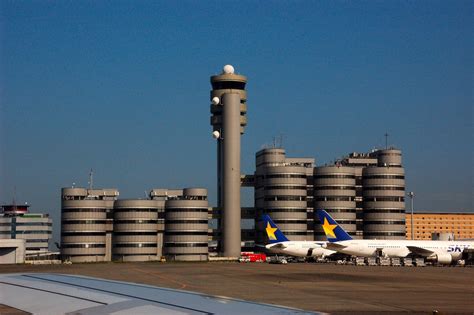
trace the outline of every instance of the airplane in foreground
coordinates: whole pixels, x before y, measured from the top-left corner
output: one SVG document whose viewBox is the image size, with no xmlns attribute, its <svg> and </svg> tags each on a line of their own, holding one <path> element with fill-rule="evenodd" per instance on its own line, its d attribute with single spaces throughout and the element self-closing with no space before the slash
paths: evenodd
<svg viewBox="0 0 474 315">
<path fill-rule="evenodd" d="M 270 243 L 264 247 L 273 253 L 301 257 L 308 257 L 323 258 L 336 253 L 336 251 L 324 248 L 326 242 L 310 241 L 290 241 L 281 231 L 268 215 L 263 215 L 262 218 L 265 224 L 265 229 Z"/>
<path fill-rule="evenodd" d="M 324 247 L 344 254 L 367 257 L 374 257 L 381 256 L 393 258 L 403 258 L 409 255 L 422 256 L 429 260 L 435 261 L 441 264 L 450 264 L 463 258 L 463 253 L 474 250 L 474 241 L 433 241 L 411 240 L 373 240 L 363 239 L 365 240 L 354 239 L 324 210 L 317 210 L 317 213 L 328 241 Z"/>
<path fill-rule="evenodd" d="M 322 314 L 313 312 L 280 306 L 217 296 L 134 283 L 109 280 L 75 275 L 35 273 L 17 273 L 13 274 L 0 274 L 0 314 L 25 314 L 48 315 L 71 314 L 178 314 L 286 314 Z"/>
</svg>

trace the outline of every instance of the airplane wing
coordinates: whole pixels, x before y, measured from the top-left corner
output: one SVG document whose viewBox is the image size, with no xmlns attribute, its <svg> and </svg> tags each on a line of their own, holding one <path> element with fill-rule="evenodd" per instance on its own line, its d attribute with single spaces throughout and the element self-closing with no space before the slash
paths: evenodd
<svg viewBox="0 0 474 315">
<path fill-rule="evenodd" d="M 416 246 L 407 246 L 408 249 L 414 254 L 422 256 L 427 257 L 435 253 L 436 252 L 427 249 Z"/>
<path fill-rule="evenodd" d="M 284 249 L 288 247 L 285 244 L 281 243 L 276 243 L 278 244 L 271 245 L 267 245 L 267 248 L 270 249 Z"/>
<path fill-rule="evenodd" d="M 87 277 L 57 274 L 25 273 L 21 274 L 0 274 L 0 306 L 16 314 L 37 314 L 41 315 L 74 314 L 90 315 L 95 314 L 245 314 L 317 314 L 315 313 L 286 307 L 215 296 L 180 290 L 176 290 L 152 286 Z"/>
<path fill-rule="evenodd" d="M 343 249 L 347 247 L 346 245 L 342 245 L 342 244 L 328 242 L 325 246 L 327 247 L 325 248 L 331 250 L 335 250 L 335 251 Z"/>
</svg>

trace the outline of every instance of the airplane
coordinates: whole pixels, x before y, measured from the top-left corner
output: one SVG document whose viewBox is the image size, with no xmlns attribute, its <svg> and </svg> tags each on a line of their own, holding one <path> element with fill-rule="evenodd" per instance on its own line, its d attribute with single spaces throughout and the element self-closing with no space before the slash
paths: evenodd
<svg viewBox="0 0 474 315">
<path fill-rule="evenodd" d="M 355 240 L 324 210 L 317 210 L 317 213 L 328 241 L 323 247 L 345 254 L 357 256 L 370 257 L 382 256 L 392 258 L 403 258 L 409 255 L 420 256 L 436 262 L 440 264 L 450 264 L 462 259 L 464 253 L 471 252 L 474 248 L 474 241 L 433 241 L 411 240 L 379 240 L 359 239 Z"/>
<path fill-rule="evenodd" d="M 281 231 L 268 215 L 263 215 L 262 218 L 266 227 L 265 229 L 270 243 L 265 246 L 271 253 L 302 257 L 309 257 L 324 258 L 337 252 L 323 247 L 327 242 L 315 241 L 290 241 Z"/>
<path fill-rule="evenodd" d="M 322 314 L 316 312 L 306 311 L 287 307 L 237 299 L 220 296 L 214 296 L 195 292 L 165 288 L 135 283 L 118 281 L 75 275 L 48 273 L 16 273 L 12 274 L 0 274 L 0 314 L 32 314 L 43 315 L 66 314 L 288 314 Z"/>
</svg>

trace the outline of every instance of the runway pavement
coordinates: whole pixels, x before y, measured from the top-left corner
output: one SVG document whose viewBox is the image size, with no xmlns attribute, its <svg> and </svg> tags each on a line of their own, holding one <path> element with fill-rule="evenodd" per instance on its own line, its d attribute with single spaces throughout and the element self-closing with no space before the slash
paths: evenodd
<svg viewBox="0 0 474 315">
<path fill-rule="evenodd" d="M 50 272 L 83 275 L 108 279 L 133 282 L 219 295 L 310 310 L 339 314 L 352 313 L 381 313 L 392 314 L 410 312 L 429 314 L 436 310 L 444 314 L 457 313 L 474 314 L 474 268 L 464 267 L 409 267 L 355 266 L 308 263 L 298 263 L 283 265 L 260 263 L 214 263 L 113 263 L 54 265 L 0 265 L 0 273 L 29 272 Z"/>
</svg>

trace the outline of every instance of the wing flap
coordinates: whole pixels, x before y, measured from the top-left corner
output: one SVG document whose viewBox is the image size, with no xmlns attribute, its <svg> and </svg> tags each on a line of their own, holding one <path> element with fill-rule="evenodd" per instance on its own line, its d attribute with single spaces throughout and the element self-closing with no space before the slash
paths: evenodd
<svg viewBox="0 0 474 315">
<path fill-rule="evenodd" d="M 410 251 L 411 252 L 418 255 L 425 256 L 429 256 L 435 253 L 436 252 L 427 249 L 416 246 L 407 246 L 407 247 Z"/>
<path fill-rule="evenodd" d="M 343 249 L 347 247 L 348 246 L 336 243 L 332 243 L 328 242 L 325 247 L 327 248 L 325 249 L 335 250 L 335 251 Z"/>
<path fill-rule="evenodd" d="M 284 249 L 288 247 L 283 243 L 276 243 L 278 244 L 271 245 L 267 245 L 267 248 L 276 249 Z"/>
</svg>

